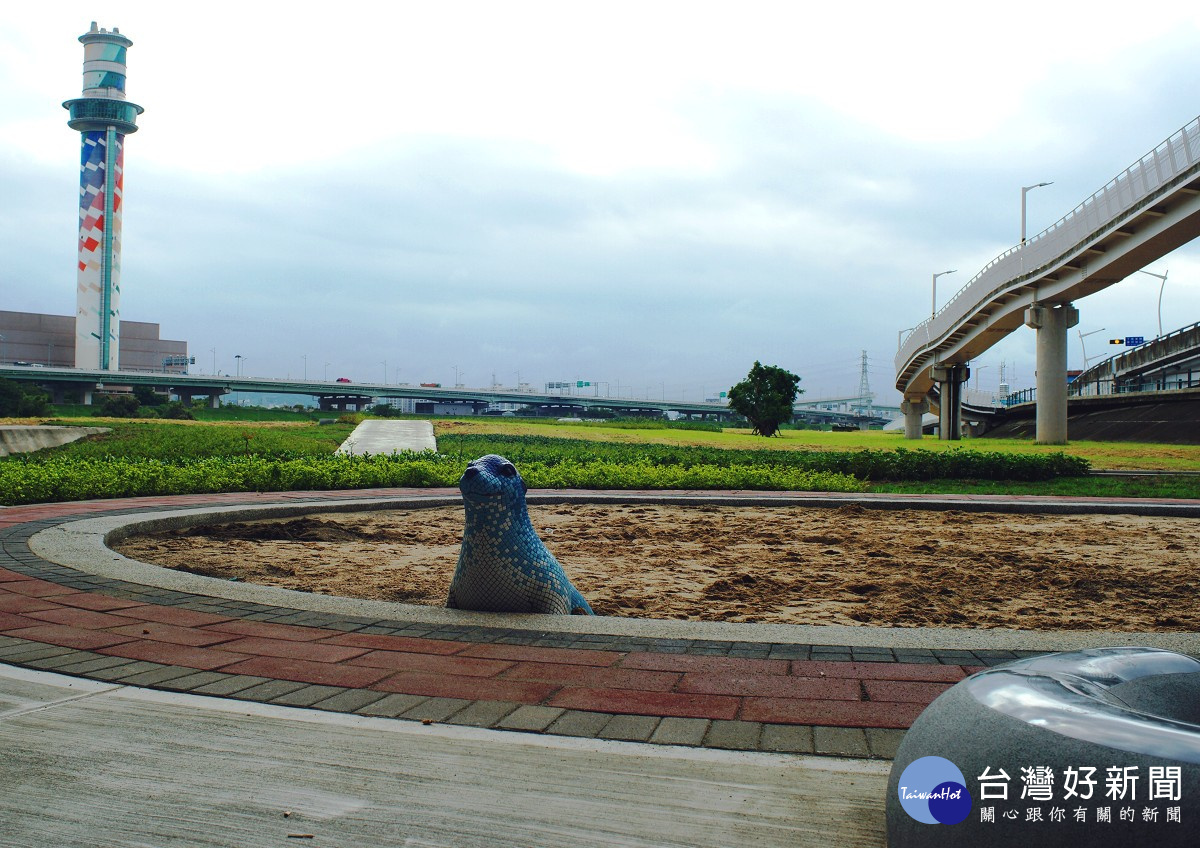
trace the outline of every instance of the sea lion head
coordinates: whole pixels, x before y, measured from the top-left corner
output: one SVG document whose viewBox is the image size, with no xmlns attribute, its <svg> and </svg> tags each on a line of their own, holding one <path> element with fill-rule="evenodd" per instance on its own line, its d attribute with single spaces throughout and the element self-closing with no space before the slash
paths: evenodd
<svg viewBox="0 0 1200 848">
<path fill-rule="evenodd" d="M 466 500 L 477 501 L 498 497 L 510 504 L 514 504 L 523 500 L 527 487 L 511 461 L 499 455 L 490 454 L 470 462 L 459 481 L 459 488 Z"/>
</svg>

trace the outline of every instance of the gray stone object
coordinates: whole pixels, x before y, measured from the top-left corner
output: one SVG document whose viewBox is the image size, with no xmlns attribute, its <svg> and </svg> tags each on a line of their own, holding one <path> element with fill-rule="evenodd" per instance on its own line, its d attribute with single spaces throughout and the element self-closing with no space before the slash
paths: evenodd
<svg viewBox="0 0 1200 848">
<path fill-rule="evenodd" d="M 900 745 L 890 775 L 887 799 L 888 844 L 893 848 L 916 846 L 1194 846 L 1200 817 L 1200 662 L 1189 656 L 1151 648 L 1115 647 L 1060 653 L 1020 660 L 972 675 L 941 695 L 920 715 Z M 910 765 L 924 757 L 944 757 L 960 770 L 971 798 L 970 812 L 957 824 L 923 823 L 909 814 L 899 796 L 901 783 L 919 783 L 920 762 L 905 774 Z M 911 805 L 914 791 L 933 792 L 935 785 L 906 787 Z M 939 767 L 928 783 L 945 779 Z"/>
<path fill-rule="evenodd" d="M 571 583 L 561 565 L 545 546 L 530 522 L 525 498 L 526 486 L 513 464 L 503 457 L 493 454 L 471 461 L 459 481 L 465 509 L 464 535 L 459 559 L 450 587 L 447 606 L 451 608 L 509 613 L 593 614 L 589 604 Z"/>
</svg>

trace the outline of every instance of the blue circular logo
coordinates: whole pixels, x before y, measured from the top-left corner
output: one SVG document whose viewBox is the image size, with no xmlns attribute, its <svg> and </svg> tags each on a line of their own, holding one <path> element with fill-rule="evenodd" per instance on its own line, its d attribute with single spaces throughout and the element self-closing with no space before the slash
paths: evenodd
<svg viewBox="0 0 1200 848">
<path fill-rule="evenodd" d="M 899 799 L 904 810 L 912 818 L 923 823 L 952 825 L 962 821 L 971 813 L 972 801 L 962 772 L 948 759 L 935 756 L 926 756 L 909 763 L 901 775 L 898 788 Z"/>
</svg>

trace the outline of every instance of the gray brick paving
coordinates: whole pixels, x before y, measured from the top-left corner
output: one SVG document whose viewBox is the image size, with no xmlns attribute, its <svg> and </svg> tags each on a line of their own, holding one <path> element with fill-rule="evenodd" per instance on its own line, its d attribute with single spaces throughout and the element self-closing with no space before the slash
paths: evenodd
<svg viewBox="0 0 1200 848">
<path fill-rule="evenodd" d="M 710 724 L 709 719 L 694 718 L 664 717 L 648 741 L 660 744 L 692 746 L 698 746 L 702 745 Z"/>
<path fill-rule="evenodd" d="M 231 696 L 261 684 L 268 682 L 267 678 L 243 675 L 222 675 L 223 679 L 195 687 L 194 693 L 199 694 L 218 696 Z"/>
<path fill-rule="evenodd" d="M 318 702 L 331 698 L 348 690 L 341 687 L 337 687 L 317 685 L 306 685 L 304 687 L 272 699 L 271 703 L 282 705 L 308 707 Z"/>
<path fill-rule="evenodd" d="M 119 665 L 127 664 L 132 661 L 126 658 L 107 656 L 95 656 L 94 658 L 78 661 L 68 665 L 60 666 L 57 671 L 70 674 L 88 675 L 94 671 L 113 667 Z"/>
<path fill-rule="evenodd" d="M 402 715 L 428 699 L 423 696 L 394 694 L 390 694 L 378 700 L 374 701 L 355 710 L 358 714 L 375 716 L 390 717 L 394 718 Z"/>
<path fill-rule="evenodd" d="M 864 730 L 857 728 L 829 727 L 818 726 L 813 728 L 815 753 L 851 757 L 866 758 L 870 756 L 870 752 Z"/>
<path fill-rule="evenodd" d="M 905 734 L 904 730 L 890 729 L 866 728 L 865 733 L 870 751 L 873 757 L 884 759 L 894 759 L 898 748 Z"/>
<path fill-rule="evenodd" d="M 334 712 L 354 713 L 387 697 L 385 693 L 368 690 L 362 690 L 348 689 L 331 697 L 312 704 L 313 708 Z"/>
<path fill-rule="evenodd" d="M 563 709 L 534 705 L 522 705 L 498 723 L 496 727 L 503 729 L 540 732 L 545 730 L 564 713 Z"/>
<path fill-rule="evenodd" d="M 176 679 L 190 675 L 195 670 L 182 667 L 164 665 L 157 669 L 146 671 L 128 676 L 119 678 L 119 682 L 129 685 L 152 687 Z"/>
<path fill-rule="evenodd" d="M 128 660 L 126 663 L 96 670 L 89 673 L 89 677 L 112 681 L 120 681 L 126 677 L 165 667 L 160 664 L 133 660 Z"/>
<path fill-rule="evenodd" d="M 217 672 L 197 672 L 193 671 L 190 674 L 164 682 L 160 688 L 165 688 L 177 691 L 191 691 L 199 687 L 220 681 L 231 676 Z"/>
<path fill-rule="evenodd" d="M 238 691 L 236 696 L 240 699 L 264 702 L 270 702 L 284 695 L 302 688 L 308 685 L 300 682 L 281 680 L 269 680 L 263 683 Z"/>
<path fill-rule="evenodd" d="M 761 750 L 791 753 L 815 753 L 813 726 L 764 724 L 760 740 Z"/>
<path fill-rule="evenodd" d="M 452 720 L 454 724 L 479 727 L 493 727 L 497 725 L 506 717 L 521 706 L 514 702 L 492 701 L 474 701 L 462 710 L 453 715 Z"/>
<path fill-rule="evenodd" d="M 705 747 L 710 747 L 735 750 L 758 750 L 762 727 L 760 722 L 729 720 L 713 720 L 704 741 Z"/>
<path fill-rule="evenodd" d="M 446 721 L 469 705 L 470 701 L 465 699 L 447 698 L 438 697 L 425 699 L 420 703 L 403 713 L 400 717 L 415 720 L 437 722 Z"/>
<path fill-rule="evenodd" d="M 606 739 L 645 742 L 649 740 L 660 722 L 660 717 L 631 715 L 615 715 L 598 734 L 599 738 Z"/>
<path fill-rule="evenodd" d="M 573 710 L 567 710 L 546 728 L 546 732 L 559 735 L 594 738 L 613 717 L 613 714 L 608 713 Z"/>
</svg>

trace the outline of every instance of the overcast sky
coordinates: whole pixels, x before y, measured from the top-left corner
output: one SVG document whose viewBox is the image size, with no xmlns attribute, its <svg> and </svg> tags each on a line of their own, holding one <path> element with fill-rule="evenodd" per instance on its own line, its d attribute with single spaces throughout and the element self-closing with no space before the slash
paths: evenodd
<svg viewBox="0 0 1200 848">
<path fill-rule="evenodd" d="M 873 391 L 893 403 L 898 332 L 929 316 L 933 272 L 957 269 L 938 281 L 939 304 L 1020 237 L 1020 186 L 1054 181 L 1028 195 L 1028 232 L 1038 233 L 1200 113 L 1200 12 L 1193 1 L 1117 9 L 1093 2 L 917 3 L 687 2 L 209 2 L 57 1 L 5 5 L 0 29 L 0 309 L 73 314 L 79 141 L 60 103 L 80 95 L 83 49 L 76 39 L 94 20 L 131 38 L 127 95 L 146 110 L 126 148 L 121 317 L 160 323 L 164 338 L 187 340 L 201 372 L 232 371 L 240 353 L 245 374 L 382 381 L 419 382 L 480 386 L 582 379 L 613 395 L 699 399 L 742 379 L 755 359 L 797 372 L 809 398 L 857 392 L 864 349 Z M 1079 303 L 1080 325 L 1070 333 L 1070 367 L 1091 359 L 1107 353 L 1109 336 L 1156 335 L 1159 279 L 1139 274 Z M 1193 243 L 1150 267 L 1169 274 L 1161 302 L 1164 332 L 1200 321 L 1200 248 Z M 972 387 L 995 391 L 1003 363 L 1013 389 L 1034 385 L 1034 331 L 1023 328 L 976 360 Z"/>
</svg>

